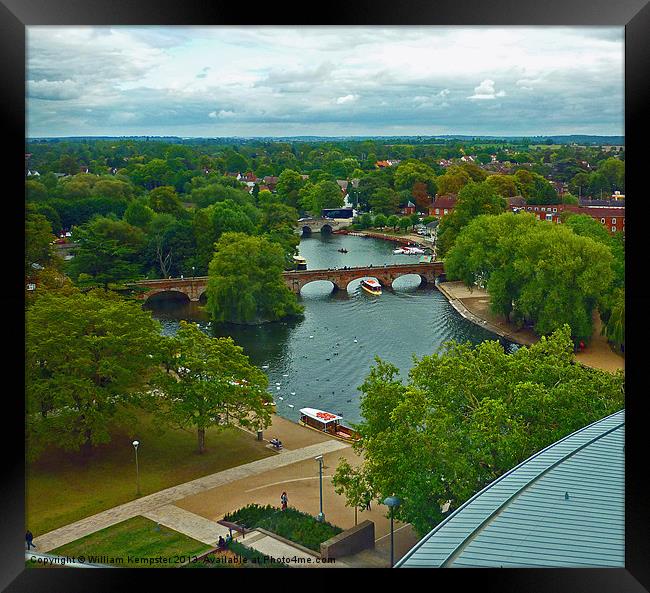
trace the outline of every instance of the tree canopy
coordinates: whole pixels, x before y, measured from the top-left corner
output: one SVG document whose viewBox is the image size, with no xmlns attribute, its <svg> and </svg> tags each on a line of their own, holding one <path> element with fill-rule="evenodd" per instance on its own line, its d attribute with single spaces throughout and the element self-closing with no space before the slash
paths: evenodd
<svg viewBox="0 0 650 593">
<path fill-rule="evenodd" d="M 209 267 L 209 276 L 207 292 L 208 301 L 207 308 L 213 320 L 219 322 L 248 323 L 257 323 L 265 321 L 273 321 L 302 314 L 303 308 L 298 304 L 296 296 L 287 287 L 282 277 L 285 261 L 284 253 L 279 245 L 264 237 L 249 236 L 242 233 L 227 232 L 223 235 L 215 245 L 215 252 Z"/>
<path fill-rule="evenodd" d="M 146 380 L 159 358 L 160 325 L 138 303 L 127 301 L 113 293 L 94 290 L 87 293 L 55 291 L 43 293 L 27 310 L 26 325 L 26 377 L 28 454 L 35 457 L 47 446 L 52 445 L 70 450 L 84 449 L 87 454 L 97 444 L 109 442 L 108 422 L 125 414 L 124 405 L 137 400 Z"/>
<path fill-rule="evenodd" d="M 264 405 L 273 400 L 267 391 L 268 379 L 263 372 L 251 363 L 241 347 L 236 345 L 230 337 L 215 338 L 207 335 L 194 324 L 181 321 L 180 327 L 175 336 L 166 338 L 164 349 L 168 354 L 164 371 L 157 376 L 151 399 L 157 414 L 168 424 L 183 428 L 191 427 L 197 429 L 198 453 L 205 453 L 205 429 L 211 426 L 223 428 L 234 425 L 247 427 L 253 430 L 262 430 L 270 424 L 271 414 L 268 405 Z"/>
<path fill-rule="evenodd" d="M 357 426 L 362 438 L 354 447 L 363 457 L 363 464 L 355 470 L 344 464 L 340 465 L 333 480 L 336 487 L 346 494 L 350 506 L 357 505 L 362 492 L 369 491 L 377 501 L 394 494 L 403 501 L 395 512 L 396 519 L 411 523 L 422 537 L 445 517 L 440 507 L 448 501 L 454 510 L 483 487 L 534 453 L 586 425 L 620 409 L 624 406 L 623 375 L 590 369 L 574 364 L 570 329 L 565 326 L 532 346 L 520 348 L 512 354 L 506 354 L 498 341 L 486 341 L 476 346 L 451 342 L 439 353 L 416 359 L 406 384 L 401 381 L 397 367 L 379 359 L 360 388 L 362 420 Z"/>
</svg>

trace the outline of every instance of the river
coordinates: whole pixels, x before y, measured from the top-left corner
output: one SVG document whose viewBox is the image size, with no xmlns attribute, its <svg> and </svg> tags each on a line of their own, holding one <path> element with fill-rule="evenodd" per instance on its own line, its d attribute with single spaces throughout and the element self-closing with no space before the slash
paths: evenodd
<svg viewBox="0 0 650 593">
<path fill-rule="evenodd" d="M 160 302 L 150 305 L 154 317 L 162 323 L 164 334 L 174 334 L 181 319 L 197 321 L 201 328 L 218 336 L 230 335 L 243 348 L 253 363 L 264 369 L 280 415 L 294 421 L 298 420 L 300 407 L 315 407 L 343 415 L 345 423 L 360 421 L 358 387 L 368 374 L 376 355 L 400 368 L 402 378 L 406 380 L 415 355 L 420 356 L 436 352 L 445 341 L 453 339 L 475 343 L 497 337 L 468 321 L 458 314 L 439 291 L 432 286 L 419 286 L 419 277 L 412 275 L 396 279 L 393 290 L 384 289 L 382 296 L 371 296 L 361 289 L 358 280 L 351 283 L 346 291 L 333 292 L 331 283 L 323 281 L 311 283 L 303 288 L 300 298 L 305 307 L 304 318 L 296 321 L 271 323 L 258 326 L 228 325 L 212 328 L 204 309 L 196 303 Z M 315 235 L 300 240 L 300 254 L 306 258 L 309 269 L 391 263 L 413 262 L 418 256 L 394 255 L 395 242 L 341 235 Z M 348 249 L 348 253 L 339 253 L 340 248 Z"/>
</svg>

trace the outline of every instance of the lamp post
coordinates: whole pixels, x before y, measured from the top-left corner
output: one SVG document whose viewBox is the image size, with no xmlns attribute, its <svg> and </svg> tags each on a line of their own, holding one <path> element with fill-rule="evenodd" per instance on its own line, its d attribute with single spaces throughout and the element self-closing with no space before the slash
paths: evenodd
<svg viewBox="0 0 650 593">
<path fill-rule="evenodd" d="M 384 499 L 383 503 L 390 508 L 390 513 L 391 525 L 390 529 L 391 539 L 391 560 L 390 567 L 392 568 L 394 565 L 394 537 L 393 522 L 394 508 L 397 508 L 401 502 L 399 498 L 395 496 L 391 496 Z"/>
<path fill-rule="evenodd" d="M 135 440 L 131 443 L 134 447 L 135 453 L 136 468 L 137 486 L 137 496 L 141 496 L 140 487 L 139 474 L 138 457 L 137 453 L 138 451 L 139 441 Z"/>
<path fill-rule="evenodd" d="M 323 455 L 320 455 L 314 458 L 319 462 L 319 472 L 320 494 L 320 511 L 318 517 L 317 515 L 317 519 L 320 523 L 324 521 L 323 506 L 323 498 L 322 479 Z"/>
</svg>

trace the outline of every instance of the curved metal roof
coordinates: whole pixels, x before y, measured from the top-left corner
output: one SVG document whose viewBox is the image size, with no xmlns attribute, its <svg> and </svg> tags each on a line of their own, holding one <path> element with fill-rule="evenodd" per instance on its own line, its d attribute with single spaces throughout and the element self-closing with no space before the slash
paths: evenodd
<svg viewBox="0 0 650 593">
<path fill-rule="evenodd" d="M 532 456 L 490 484 L 470 499 L 437 526 L 397 563 L 396 567 L 624 567 L 624 409 L 573 433 Z"/>
</svg>

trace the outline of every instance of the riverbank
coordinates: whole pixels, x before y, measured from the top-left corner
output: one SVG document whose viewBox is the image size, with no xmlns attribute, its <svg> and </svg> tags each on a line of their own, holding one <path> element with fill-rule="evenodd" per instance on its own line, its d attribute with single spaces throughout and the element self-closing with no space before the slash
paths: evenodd
<svg viewBox="0 0 650 593">
<path fill-rule="evenodd" d="M 400 235 L 396 235 L 374 231 L 350 231 L 346 229 L 341 229 L 343 230 L 336 231 L 332 234 L 341 234 L 387 240 L 406 245 L 414 243 L 421 247 L 431 249 L 433 244 L 425 241 L 422 236 L 411 233 Z"/>
<path fill-rule="evenodd" d="M 489 295 L 487 290 L 476 287 L 468 289 L 463 282 L 441 282 L 438 286 L 439 290 L 444 294 L 451 304 L 463 317 L 488 330 L 512 342 L 523 345 L 532 345 L 540 339 L 531 329 L 517 329 L 503 317 L 495 315 L 489 310 Z M 605 337 L 601 335 L 602 323 L 597 311 L 594 315 L 594 331 L 591 341 L 584 351 L 576 353 L 576 360 L 586 366 L 612 372 L 625 369 L 625 358 L 611 349 Z"/>
</svg>

